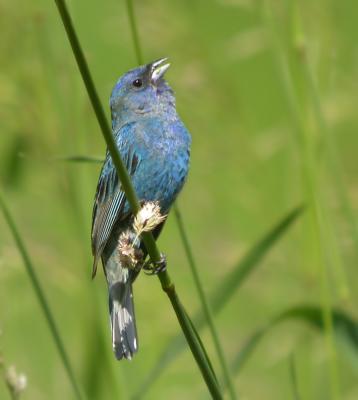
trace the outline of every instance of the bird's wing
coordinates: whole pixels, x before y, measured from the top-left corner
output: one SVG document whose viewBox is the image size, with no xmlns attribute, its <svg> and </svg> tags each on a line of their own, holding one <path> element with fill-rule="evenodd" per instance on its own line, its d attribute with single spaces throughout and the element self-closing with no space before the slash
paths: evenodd
<svg viewBox="0 0 358 400">
<path fill-rule="evenodd" d="M 107 154 L 106 160 L 102 169 L 98 183 L 94 202 L 92 222 L 92 251 L 94 258 L 92 276 L 95 277 L 98 262 L 106 245 L 108 239 L 116 222 L 123 219 L 129 214 L 125 211 L 126 197 L 121 187 L 116 171 L 111 158 L 109 154 Z M 123 160 L 131 177 L 133 176 L 139 163 L 139 158 L 134 151 L 126 151 L 125 156 Z"/>
</svg>

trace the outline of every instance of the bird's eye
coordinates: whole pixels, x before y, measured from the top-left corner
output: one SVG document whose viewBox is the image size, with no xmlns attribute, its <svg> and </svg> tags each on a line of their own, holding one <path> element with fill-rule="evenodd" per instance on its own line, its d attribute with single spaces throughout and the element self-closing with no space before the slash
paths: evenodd
<svg viewBox="0 0 358 400">
<path fill-rule="evenodd" d="M 132 82 L 133 86 L 137 87 L 137 88 L 142 86 L 143 84 L 142 80 L 140 79 L 136 79 Z"/>
</svg>

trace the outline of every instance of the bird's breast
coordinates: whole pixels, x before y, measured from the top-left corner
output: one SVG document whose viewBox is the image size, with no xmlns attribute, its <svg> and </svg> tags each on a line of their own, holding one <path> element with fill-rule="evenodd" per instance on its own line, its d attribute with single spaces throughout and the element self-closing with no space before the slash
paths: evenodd
<svg viewBox="0 0 358 400">
<path fill-rule="evenodd" d="M 142 157 L 135 176 L 134 183 L 136 191 L 140 200 L 149 201 L 159 201 L 163 213 L 167 212 L 184 184 L 188 172 L 189 158 L 189 149 L 182 143 L 175 139 L 167 138 L 160 140 L 154 140 L 150 147 Z"/>
<path fill-rule="evenodd" d="M 129 154 L 135 154 L 137 162 L 135 170 L 131 175 L 132 180 L 135 190 L 140 201 L 158 201 L 161 207 L 162 213 L 166 213 L 169 209 L 184 184 L 189 168 L 190 138 L 189 134 L 184 126 L 178 118 L 170 119 L 156 116 L 137 121 L 120 130 L 118 137 L 118 146 L 122 152 L 123 157 Z M 129 210 L 128 203 L 125 208 Z"/>
</svg>

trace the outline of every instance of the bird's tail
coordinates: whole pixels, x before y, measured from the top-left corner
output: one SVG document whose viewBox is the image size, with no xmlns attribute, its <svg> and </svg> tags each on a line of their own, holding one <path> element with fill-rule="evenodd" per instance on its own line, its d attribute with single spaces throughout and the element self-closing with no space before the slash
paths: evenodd
<svg viewBox="0 0 358 400">
<path fill-rule="evenodd" d="M 117 359 L 119 360 L 123 358 L 131 359 L 133 355 L 138 349 L 137 335 L 134 310 L 132 286 L 131 281 L 121 282 L 117 281 L 109 285 L 109 307 L 111 323 L 112 339 L 113 350 Z"/>
</svg>

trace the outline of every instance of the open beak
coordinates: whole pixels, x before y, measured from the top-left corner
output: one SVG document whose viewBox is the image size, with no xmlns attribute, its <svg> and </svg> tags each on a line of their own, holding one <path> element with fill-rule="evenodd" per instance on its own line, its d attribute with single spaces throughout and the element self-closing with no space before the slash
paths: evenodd
<svg viewBox="0 0 358 400">
<path fill-rule="evenodd" d="M 162 58 L 151 63 L 150 66 L 150 70 L 151 80 L 154 84 L 157 83 L 160 78 L 162 78 L 165 73 L 169 67 L 171 63 L 164 63 L 169 59 L 167 58 Z"/>
</svg>

